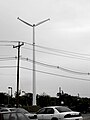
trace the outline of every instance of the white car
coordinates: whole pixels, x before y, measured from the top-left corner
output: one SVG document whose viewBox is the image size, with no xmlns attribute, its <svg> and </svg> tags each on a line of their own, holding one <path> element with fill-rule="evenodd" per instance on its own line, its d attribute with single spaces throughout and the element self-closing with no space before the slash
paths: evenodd
<svg viewBox="0 0 90 120">
<path fill-rule="evenodd" d="M 41 109 L 37 112 L 37 116 L 38 120 L 83 120 L 83 117 L 82 117 L 80 112 L 77 112 L 73 111 L 67 107 L 63 106 L 52 106 L 48 107 L 45 107 Z"/>
</svg>

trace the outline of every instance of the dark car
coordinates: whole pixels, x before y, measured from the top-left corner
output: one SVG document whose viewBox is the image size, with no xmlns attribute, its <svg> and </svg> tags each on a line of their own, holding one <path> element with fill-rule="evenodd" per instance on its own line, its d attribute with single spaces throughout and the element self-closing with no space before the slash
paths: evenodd
<svg viewBox="0 0 90 120">
<path fill-rule="evenodd" d="M 4 107 L 6 106 L 4 104 L 0 104 L 0 109 Z"/>
<path fill-rule="evenodd" d="M 27 116 L 22 113 L 18 112 L 0 112 L 0 120 L 30 120 Z"/>
<path fill-rule="evenodd" d="M 37 120 L 37 115 L 32 113 L 30 113 L 26 110 L 22 108 L 7 108 L 3 107 L 5 108 L 0 109 L 0 112 L 16 112 L 23 113 L 25 115 L 29 118 L 35 120 Z"/>
<path fill-rule="evenodd" d="M 24 114 L 29 118 L 35 120 L 37 120 L 37 115 L 33 113 L 30 113 L 26 110 L 22 108 L 16 108 L 16 112 L 20 112 Z"/>
</svg>

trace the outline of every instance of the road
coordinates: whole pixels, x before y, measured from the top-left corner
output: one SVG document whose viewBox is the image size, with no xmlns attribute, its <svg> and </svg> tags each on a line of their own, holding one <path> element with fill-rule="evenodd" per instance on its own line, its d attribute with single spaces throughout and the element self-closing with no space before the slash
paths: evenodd
<svg viewBox="0 0 90 120">
<path fill-rule="evenodd" d="M 83 120 L 90 120 L 90 113 L 88 114 L 82 114 L 83 118 Z"/>
</svg>

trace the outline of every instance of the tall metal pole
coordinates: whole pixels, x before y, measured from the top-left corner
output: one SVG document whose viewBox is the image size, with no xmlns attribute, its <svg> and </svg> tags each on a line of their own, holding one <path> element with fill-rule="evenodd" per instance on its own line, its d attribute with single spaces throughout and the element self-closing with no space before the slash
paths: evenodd
<svg viewBox="0 0 90 120">
<path fill-rule="evenodd" d="M 35 68 L 35 27 L 51 19 L 47 19 L 36 24 L 33 24 L 33 25 L 29 23 L 27 23 L 27 22 L 23 20 L 18 17 L 17 19 L 18 19 L 22 22 L 29 26 L 33 27 L 33 106 L 36 105 L 36 81 Z"/>
<path fill-rule="evenodd" d="M 33 105 L 36 105 L 36 80 L 35 67 L 35 25 L 33 23 Z"/>
</svg>

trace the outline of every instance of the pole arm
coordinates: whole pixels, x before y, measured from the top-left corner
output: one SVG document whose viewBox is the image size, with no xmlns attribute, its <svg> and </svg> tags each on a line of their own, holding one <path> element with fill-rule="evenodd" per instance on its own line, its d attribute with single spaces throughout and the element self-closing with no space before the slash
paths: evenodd
<svg viewBox="0 0 90 120">
<path fill-rule="evenodd" d="M 33 27 L 33 25 L 32 25 L 27 22 L 26 22 L 18 17 L 17 19 L 29 26 Z"/>
<path fill-rule="evenodd" d="M 33 25 L 25 21 L 18 17 L 17 19 L 29 26 L 34 27 L 32 26 L 37 26 L 45 22 L 51 20 L 49 18 L 40 22 L 36 24 L 33 24 Z"/>
<path fill-rule="evenodd" d="M 45 22 L 50 20 L 51 19 L 47 19 L 45 20 L 40 22 L 35 25 L 36 26 L 37 26 Z"/>
</svg>

